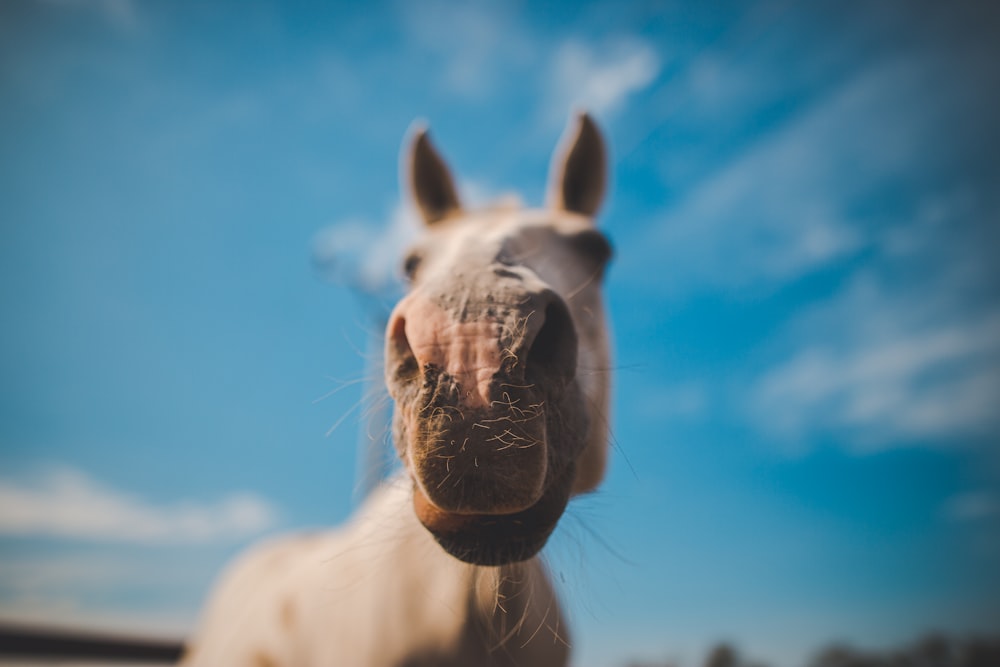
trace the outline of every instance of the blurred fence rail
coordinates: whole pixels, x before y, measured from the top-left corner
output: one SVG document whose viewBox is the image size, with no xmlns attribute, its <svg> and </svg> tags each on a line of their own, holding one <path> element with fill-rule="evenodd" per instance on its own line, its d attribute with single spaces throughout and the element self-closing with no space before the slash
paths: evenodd
<svg viewBox="0 0 1000 667">
<path fill-rule="evenodd" d="M 184 649 L 182 641 L 124 636 L 85 631 L 76 631 L 6 623 L 1 623 L 0 628 L 0 662 L 15 659 L 26 662 L 31 661 L 71 660 L 82 663 L 86 662 L 164 664 L 177 662 Z"/>
</svg>

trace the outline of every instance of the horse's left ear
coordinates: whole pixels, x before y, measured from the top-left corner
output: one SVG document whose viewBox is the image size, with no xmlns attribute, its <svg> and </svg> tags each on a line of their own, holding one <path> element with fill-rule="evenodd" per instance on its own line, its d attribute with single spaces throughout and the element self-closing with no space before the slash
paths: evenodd
<svg viewBox="0 0 1000 667">
<path fill-rule="evenodd" d="M 426 224 L 430 225 L 461 211 L 461 206 L 450 170 L 431 142 L 426 127 L 418 126 L 414 131 L 405 165 L 406 173 L 405 177 L 415 202 Z"/>
<path fill-rule="evenodd" d="M 550 207 L 594 217 L 602 202 L 606 186 L 606 150 L 600 131 L 589 114 L 581 112 L 568 128 L 561 143 L 565 147 L 556 152 L 550 172 L 548 203 Z"/>
</svg>

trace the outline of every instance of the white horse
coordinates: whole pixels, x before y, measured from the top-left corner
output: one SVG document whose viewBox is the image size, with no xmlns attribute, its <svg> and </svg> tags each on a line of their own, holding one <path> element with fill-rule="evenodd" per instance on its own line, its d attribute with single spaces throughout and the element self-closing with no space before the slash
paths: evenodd
<svg viewBox="0 0 1000 667">
<path fill-rule="evenodd" d="M 391 314 L 386 333 L 385 377 L 395 405 L 394 441 L 407 474 L 376 490 L 351 521 L 338 531 L 287 538 L 256 548 L 231 567 L 213 595 L 182 664 L 209 667 L 384 667 L 514 665 L 529 667 L 566 665 L 570 642 L 553 588 L 538 556 L 572 495 L 594 490 L 604 475 L 608 445 L 609 351 L 600 287 L 611 247 L 592 222 L 605 190 L 605 147 L 595 123 L 583 113 L 571 125 L 553 165 L 547 207 L 540 210 L 497 209 L 470 213 L 462 208 L 449 171 L 423 131 L 416 131 L 407 154 L 409 188 L 427 228 L 404 261 L 410 289 Z"/>
</svg>

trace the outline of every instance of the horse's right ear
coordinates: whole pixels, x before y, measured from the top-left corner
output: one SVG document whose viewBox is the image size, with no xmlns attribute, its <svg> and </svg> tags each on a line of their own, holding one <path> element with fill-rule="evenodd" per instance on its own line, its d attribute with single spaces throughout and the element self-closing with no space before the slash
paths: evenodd
<svg viewBox="0 0 1000 667">
<path fill-rule="evenodd" d="M 406 179 L 412 196 L 425 223 L 429 225 L 440 221 L 461 211 L 461 207 L 450 171 L 448 167 L 430 141 L 426 127 L 418 126 L 413 133 L 406 165 Z"/>
<path fill-rule="evenodd" d="M 578 114 L 568 127 L 554 158 L 550 171 L 548 202 L 550 207 L 594 217 L 602 202 L 606 187 L 607 158 L 604 142 L 599 129 L 590 115 L 584 112 Z"/>
</svg>

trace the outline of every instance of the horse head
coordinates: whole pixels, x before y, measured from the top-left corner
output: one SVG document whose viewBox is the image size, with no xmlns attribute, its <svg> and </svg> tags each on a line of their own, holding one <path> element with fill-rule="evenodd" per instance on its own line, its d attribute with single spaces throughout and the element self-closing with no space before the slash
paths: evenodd
<svg viewBox="0 0 1000 667">
<path fill-rule="evenodd" d="M 542 209 L 497 208 L 471 212 L 462 206 L 450 171 L 423 129 L 414 132 L 403 161 L 408 187 L 424 223 L 422 235 L 407 253 L 404 268 L 410 289 L 390 315 L 386 333 L 385 371 L 388 390 L 395 402 L 393 425 L 395 445 L 413 483 L 413 506 L 419 520 L 450 555 L 478 565 L 499 565 L 529 559 L 545 545 L 572 495 L 593 490 L 603 477 L 608 447 L 609 351 L 600 284 L 612 248 L 592 220 L 603 199 L 606 180 L 605 147 L 598 128 L 587 114 L 574 118 L 552 163 L 547 205 Z"/>
</svg>

